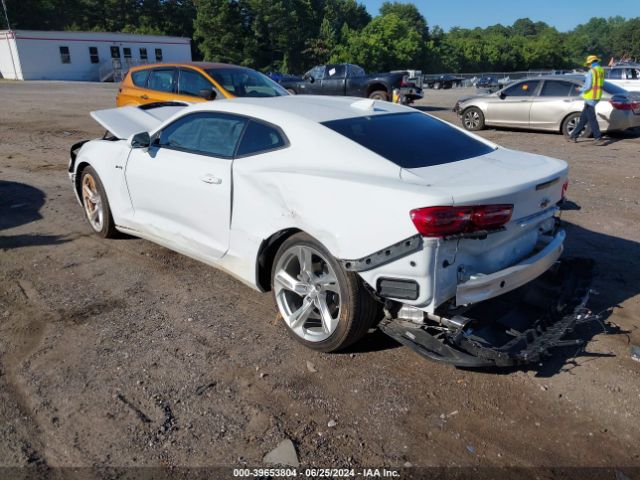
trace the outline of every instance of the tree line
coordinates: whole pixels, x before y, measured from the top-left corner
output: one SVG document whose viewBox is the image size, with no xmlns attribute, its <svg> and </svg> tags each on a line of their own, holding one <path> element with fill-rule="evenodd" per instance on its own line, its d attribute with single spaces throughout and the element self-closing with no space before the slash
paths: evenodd
<svg viewBox="0 0 640 480">
<path fill-rule="evenodd" d="M 448 72 L 510 71 L 548 68 L 561 69 L 580 66 L 588 54 L 599 54 L 607 61 L 612 57 L 640 58 L 640 17 L 628 19 L 620 17 L 594 18 L 568 32 L 562 32 L 543 22 L 534 22 L 528 18 L 520 19 L 509 26 L 499 24 L 484 28 L 453 28 L 447 32 L 437 26 L 431 28 L 415 5 L 385 1 L 377 15 L 372 17 L 358 0 L 5 0 L 12 29 L 107 31 L 184 36 L 194 38 L 194 57 L 250 66 L 259 70 L 300 73 L 315 65 L 330 62 L 355 62 L 371 72 L 410 68 L 420 69 L 427 73 Z"/>
</svg>

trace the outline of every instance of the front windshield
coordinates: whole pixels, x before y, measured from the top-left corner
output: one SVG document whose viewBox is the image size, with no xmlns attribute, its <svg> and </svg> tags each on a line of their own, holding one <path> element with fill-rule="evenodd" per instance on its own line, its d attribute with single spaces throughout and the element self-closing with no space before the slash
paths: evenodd
<svg viewBox="0 0 640 480">
<path fill-rule="evenodd" d="M 216 69 L 210 69 L 206 72 L 227 91 L 237 97 L 271 97 L 289 95 L 289 93 L 281 86 L 264 75 L 251 69 L 241 68 L 220 68 Z"/>
</svg>

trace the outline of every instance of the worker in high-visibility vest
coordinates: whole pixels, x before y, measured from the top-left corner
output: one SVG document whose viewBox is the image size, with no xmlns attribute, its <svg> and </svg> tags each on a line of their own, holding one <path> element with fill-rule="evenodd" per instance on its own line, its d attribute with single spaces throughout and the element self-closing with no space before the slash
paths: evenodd
<svg viewBox="0 0 640 480">
<path fill-rule="evenodd" d="M 584 127 L 589 123 L 595 141 L 595 145 L 605 145 L 597 120 L 595 108 L 597 104 L 601 99 L 603 93 L 605 72 L 600 63 L 600 59 L 595 55 L 589 55 L 586 60 L 585 66 L 589 66 L 590 68 L 585 77 L 585 81 L 584 85 L 580 91 L 584 100 L 584 107 L 577 125 L 568 138 L 569 142 L 576 142 Z"/>
</svg>

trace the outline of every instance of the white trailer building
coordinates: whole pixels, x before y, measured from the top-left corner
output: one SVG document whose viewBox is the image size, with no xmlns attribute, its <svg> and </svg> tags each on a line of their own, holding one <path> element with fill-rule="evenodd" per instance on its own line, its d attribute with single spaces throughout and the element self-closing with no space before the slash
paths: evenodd
<svg viewBox="0 0 640 480">
<path fill-rule="evenodd" d="M 119 80 L 129 66 L 147 63 L 174 62 L 191 62 L 190 38 L 120 33 L 54 31 L 0 30 L 0 72 L 5 79 L 26 80 L 63 80 L 96 81 Z"/>
</svg>

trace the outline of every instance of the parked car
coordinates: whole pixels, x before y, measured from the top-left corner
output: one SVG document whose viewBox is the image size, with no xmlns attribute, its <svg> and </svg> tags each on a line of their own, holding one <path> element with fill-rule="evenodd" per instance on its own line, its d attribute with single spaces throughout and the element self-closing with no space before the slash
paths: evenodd
<svg viewBox="0 0 640 480">
<path fill-rule="evenodd" d="M 489 89 L 498 88 L 500 84 L 497 78 L 493 76 L 481 76 L 475 83 L 476 88 L 481 89 Z"/>
<path fill-rule="evenodd" d="M 128 106 L 170 101 L 201 102 L 216 99 L 243 97 L 268 97 L 288 95 L 285 89 L 264 75 L 249 68 L 220 63 L 195 62 L 180 64 L 154 64 L 131 67 L 120 86 L 116 100 L 117 106 Z"/>
<path fill-rule="evenodd" d="M 475 96 L 459 100 L 453 108 L 459 115 L 465 129 L 473 131 L 480 130 L 488 126 L 495 126 L 560 132 L 569 136 L 577 125 L 584 104 L 579 91 L 583 84 L 582 77 L 565 75 L 536 77 L 518 81 L 492 94 Z M 619 131 L 640 126 L 640 97 L 606 81 L 602 100 L 598 103 L 596 110 L 599 126 L 603 132 Z M 588 126 L 581 135 L 590 136 L 590 130 Z"/>
<path fill-rule="evenodd" d="M 294 337 L 308 347 L 325 352 L 340 350 L 361 338 L 380 318 L 382 307 L 388 313 L 380 328 L 428 357 L 461 365 L 500 365 L 536 361 L 573 326 L 575 309 L 585 304 L 584 271 L 573 282 L 564 277 L 574 270 L 559 260 L 566 235 L 555 215 L 566 190 L 568 166 L 564 161 L 502 148 L 407 106 L 364 99 L 304 96 L 285 96 L 269 99 L 245 98 L 183 106 L 126 107 L 92 112 L 92 116 L 110 133 L 100 138 L 73 145 L 69 167 L 70 182 L 92 231 L 105 238 L 122 232 L 149 240 L 227 271 L 257 291 L 272 291 L 283 322 Z M 482 320 L 473 317 L 473 306 L 484 307 L 490 299 L 501 299 L 502 306 Z M 497 313 L 510 314 L 509 305 L 536 305 L 537 310 L 503 319 Z M 525 302 L 528 288 L 543 288 Z"/>
<path fill-rule="evenodd" d="M 292 94 L 308 94 L 365 97 L 377 100 L 392 100 L 393 89 L 398 89 L 405 103 L 410 103 L 423 97 L 422 89 L 409 81 L 407 72 L 380 73 L 367 75 L 363 69 L 356 65 L 343 63 L 317 66 L 305 73 L 302 78 L 280 80 L 280 84 Z"/>
<path fill-rule="evenodd" d="M 440 75 L 440 76 L 425 78 L 424 83 L 428 88 L 437 89 L 435 90 L 444 89 L 448 89 L 461 86 L 465 78 L 453 76 L 449 74 Z"/>
<path fill-rule="evenodd" d="M 640 64 L 620 64 L 605 69 L 605 77 L 607 81 L 628 91 L 640 92 Z"/>
</svg>

